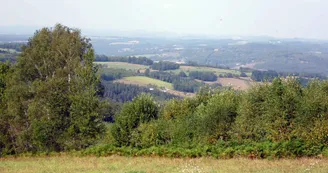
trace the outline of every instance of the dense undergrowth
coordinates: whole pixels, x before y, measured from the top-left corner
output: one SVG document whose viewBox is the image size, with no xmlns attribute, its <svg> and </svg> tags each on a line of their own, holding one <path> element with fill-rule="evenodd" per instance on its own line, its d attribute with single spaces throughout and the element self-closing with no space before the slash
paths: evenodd
<svg viewBox="0 0 328 173">
<path fill-rule="evenodd" d="M 152 156 L 175 157 L 187 157 L 191 158 L 200 157 L 209 157 L 226 159 L 230 158 L 239 157 L 246 157 L 252 159 L 273 159 L 286 158 L 309 157 L 328 157 L 328 149 L 323 146 L 307 146 L 299 142 L 291 142 L 273 143 L 269 142 L 261 143 L 248 144 L 228 143 L 223 142 L 215 145 L 195 146 L 184 147 L 174 146 L 155 146 L 148 148 L 119 147 L 111 145 L 102 145 L 91 147 L 77 153 L 78 155 L 85 156 L 89 155 L 102 156 L 116 155 L 129 156 Z"/>
</svg>

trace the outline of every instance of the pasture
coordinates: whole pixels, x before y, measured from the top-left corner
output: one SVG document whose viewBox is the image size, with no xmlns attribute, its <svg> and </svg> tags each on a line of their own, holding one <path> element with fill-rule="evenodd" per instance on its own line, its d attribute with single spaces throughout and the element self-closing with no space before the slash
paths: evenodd
<svg viewBox="0 0 328 173">
<path fill-rule="evenodd" d="M 141 70 L 149 68 L 148 66 L 138 64 L 134 64 L 123 62 L 94 62 L 97 64 L 103 65 L 104 67 L 109 68 L 114 68 L 130 70 Z"/>
<path fill-rule="evenodd" d="M 212 72 L 218 75 L 222 74 L 223 75 L 229 73 L 233 74 L 240 75 L 240 71 L 231 69 L 223 69 L 210 67 L 194 66 L 189 66 L 182 65 L 179 69 L 175 70 L 170 70 L 175 73 L 180 73 L 178 72 L 183 71 L 189 74 L 189 72 L 194 71 L 203 71 Z M 252 74 L 250 73 L 245 73 L 249 76 Z"/>
<path fill-rule="evenodd" d="M 188 158 L 175 158 L 153 157 L 126 157 L 113 155 L 108 157 L 92 157 L 94 156 L 77 157 L 65 155 L 60 156 L 40 157 L 30 157 L 4 158 L 0 159 L 0 173 L 36 173 L 41 172 L 64 173 L 91 172 L 131 173 L 227 173 L 225 172 L 234 173 L 250 173 L 248 172 L 257 173 L 263 172 L 270 173 L 279 173 L 283 172 L 294 173 L 303 172 L 320 173 L 324 173 L 328 171 L 328 160 L 324 159 L 305 158 L 295 159 L 267 160 L 252 160 L 244 158 L 225 159 L 201 158 L 196 158 L 192 159 Z"/>
<path fill-rule="evenodd" d="M 246 90 L 252 86 L 255 85 L 255 82 L 248 80 L 233 78 L 218 78 L 218 80 L 216 80 L 224 86 L 228 86 L 229 88 L 229 86 L 236 90 Z"/>
<path fill-rule="evenodd" d="M 0 48 L 1 51 L 5 51 L 9 53 L 20 53 L 18 52 L 14 49 L 8 49 Z"/>
<path fill-rule="evenodd" d="M 122 79 L 114 81 L 117 82 L 119 82 L 127 84 L 132 84 L 144 86 L 149 85 L 156 85 L 158 87 L 162 88 L 173 89 L 173 87 L 171 83 L 170 83 L 155 79 L 143 76 L 132 76 L 130 77 L 126 77 Z"/>
</svg>

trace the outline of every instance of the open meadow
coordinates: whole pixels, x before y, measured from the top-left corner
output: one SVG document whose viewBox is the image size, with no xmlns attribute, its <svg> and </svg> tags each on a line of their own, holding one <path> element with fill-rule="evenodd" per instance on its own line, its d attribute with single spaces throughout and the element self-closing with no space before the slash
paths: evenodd
<svg viewBox="0 0 328 173">
<path fill-rule="evenodd" d="M 97 64 L 103 65 L 107 68 L 115 68 L 119 69 L 134 70 L 140 70 L 145 69 L 150 67 L 147 66 L 138 64 L 134 64 L 123 62 L 94 62 Z"/>
<path fill-rule="evenodd" d="M 210 158 L 197 158 L 193 159 L 183 158 L 142 157 L 126 157 L 120 156 L 98 157 L 87 156 L 85 157 L 77 157 L 62 155 L 64 156 L 40 157 L 30 157 L 4 158 L 0 159 L 0 173 L 33 173 L 44 172 L 61 173 L 92 172 L 128 173 L 210 173 L 258 173 L 262 172 L 271 173 L 297 173 L 299 172 L 324 173 L 328 172 L 328 160 L 324 159 L 314 159 L 306 158 L 287 160 L 289 159 L 273 160 L 252 160 L 244 158 L 240 158 L 221 160 Z"/>
<path fill-rule="evenodd" d="M 229 73 L 239 75 L 240 73 L 240 71 L 231 69 L 223 69 L 210 67 L 194 66 L 189 66 L 181 65 L 179 69 L 175 70 L 170 70 L 177 73 L 180 73 L 178 72 L 183 71 L 187 73 L 189 73 L 191 71 L 201 71 L 212 72 L 216 74 L 217 75 L 223 74 L 222 75 Z M 245 73 L 248 75 L 250 75 L 250 73 Z"/>
<path fill-rule="evenodd" d="M 115 81 L 118 82 L 128 84 L 132 84 L 144 86 L 149 85 L 156 85 L 157 87 L 161 87 L 169 89 L 173 89 L 173 87 L 171 83 L 170 83 L 155 79 L 143 76 L 132 76 L 130 77 L 126 77 L 122 79 Z"/>
</svg>

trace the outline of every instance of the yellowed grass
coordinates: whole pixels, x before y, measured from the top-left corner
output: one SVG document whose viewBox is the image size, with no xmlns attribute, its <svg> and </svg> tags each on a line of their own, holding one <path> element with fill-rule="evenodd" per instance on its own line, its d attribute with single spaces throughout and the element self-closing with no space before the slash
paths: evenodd
<svg viewBox="0 0 328 173">
<path fill-rule="evenodd" d="M 123 62 L 95 62 L 95 64 L 105 65 L 108 68 L 126 69 L 129 70 L 139 70 L 137 69 L 143 70 L 149 67 L 147 66 L 138 64 L 134 64 Z"/>
<path fill-rule="evenodd" d="M 236 90 L 246 90 L 253 86 L 256 82 L 251 81 L 249 78 L 218 78 L 218 80 L 216 81 L 203 81 L 195 79 L 197 80 L 195 81 L 202 82 L 203 82 L 207 84 L 213 84 L 218 83 L 222 84 L 222 86 L 230 87 Z"/>
<path fill-rule="evenodd" d="M 236 70 L 230 69 L 222 69 L 209 67 L 205 67 L 189 66 L 180 66 L 180 67 L 179 71 L 180 70 L 187 71 L 185 70 L 194 71 L 204 71 L 213 72 L 217 74 L 217 75 L 222 74 L 229 73 L 236 74 L 240 74 L 240 72 Z"/>
<path fill-rule="evenodd" d="M 232 173 L 249 173 L 247 172 L 258 173 L 262 172 L 271 173 L 285 172 L 288 173 L 306 172 L 317 173 L 324 173 L 328 172 L 328 160 L 322 159 L 310 159 L 306 158 L 290 160 L 251 160 L 243 158 L 237 159 L 220 160 L 209 158 L 185 159 L 177 158 L 143 157 L 124 157 L 120 156 L 100 157 L 84 157 L 62 156 L 58 156 L 54 157 L 36 157 L 26 158 L 22 157 L 18 158 L 12 158 L 0 159 L 0 173 L 28 173 L 49 172 L 60 173 L 91 172 L 108 172 L 113 173 L 136 172 L 155 173 L 159 172 L 168 173 L 173 173 L 178 172 L 187 173 L 191 172 L 196 173 L 219 173 L 223 172 Z"/>
<path fill-rule="evenodd" d="M 224 86 L 230 86 L 235 89 L 238 90 L 246 90 L 252 86 L 255 83 L 249 80 L 246 80 L 234 78 L 219 78 L 218 81 L 220 83 Z"/>
<path fill-rule="evenodd" d="M 155 85 L 159 87 L 165 87 L 163 88 L 173 89 L 173 85 L 170 83 L 155 79 L 143 76 L 129 76 L 131 77 L 126 77 L 122 79 L 114 81 L 117 82 L 128 84 L 132 84 L 144 86 L 149 85 Z"/>
</svg>

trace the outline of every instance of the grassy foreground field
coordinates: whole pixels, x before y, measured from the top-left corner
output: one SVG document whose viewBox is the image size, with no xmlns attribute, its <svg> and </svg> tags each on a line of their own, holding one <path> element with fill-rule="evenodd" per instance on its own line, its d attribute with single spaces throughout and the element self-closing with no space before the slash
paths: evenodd
<svg viewBox="0 0 328 173">
<path fill-rule="evenodd" d="M 306 158 L 290 160 L 252 160 L 243 158 L 237 159 L 220 160 L 209 158 L 186 159 L 176 158 L 144 157 L 125 157 L 121 156 L 99 157 L 79 157 L 67 156 L 42 157 L 30 157 L 8 158 L 0 159 L 0 173 L 11 173 L 16 172 L 20 173 L 51 172 L 57 173 L 94 172 L 127 173 L 173 173 L 177 172 L 186 173 L 219 173 L 223 172 L 234 173 L 246 173 L 250 172 L 255 173 L 259 172 L 274 173 L 286 172 L 291 173 L 303 172 L 320 173 L 324 173 L 328 172 L 328 160 L 321 159 L 310 159 Z"/>
</svg>

